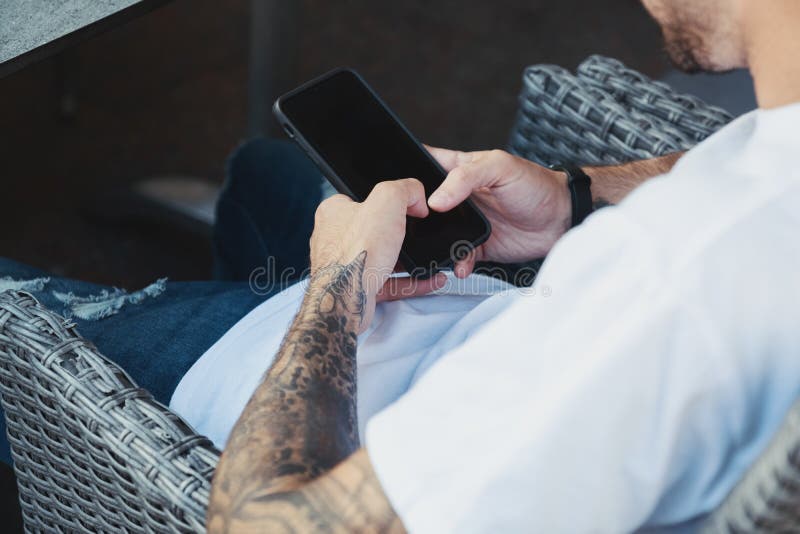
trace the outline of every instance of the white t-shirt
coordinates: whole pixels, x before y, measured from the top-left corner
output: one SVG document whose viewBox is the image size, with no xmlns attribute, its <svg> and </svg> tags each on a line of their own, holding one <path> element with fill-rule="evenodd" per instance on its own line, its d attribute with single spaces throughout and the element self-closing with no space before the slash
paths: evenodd
<svg viewBox="0 0 800 534">
<path fill-rule="evenodd" d="M 359 336 L 357 369 L 358 375 L 358 415 L 362 439 L 367 420 L 401 396 L 418 377 L 438 358 L 478 330 L 482 324 L 496 315 L 519 293 L 532 293 L 532 289 L 517 290 L 505 283 L 491 277 L 475 276 L 462 281 L 449 274 L 447 284 L 433 296 L 382 303 L 377 306 L 374 318 L 367 331 Z M 233 426 L 272 362 L 303 298 L 306 282 L 301 282 L 272 297 L 250 312 L 205 353 L 189 370 L 180 382 L 172 396 L 170 406 L 189 421 L 198 432 L 209 437 L 219 448 L 223 448 Z M 486 300 L 489 295 L 499 295 L 494 299 Z"/>
<path fill-rule="evenodd" d="M 553 249 L 534 286 L 548 285 L 552 290 L 550 298 L 519 298 L 465 343 L 440 358 L 406 395 L 368 422 L 366 446 L 383 489 L 406 526 L 414 533 L 473 532 L 628 532 L 644 526 L 679 523 L 709 511 L 719 503 L 763 449 L 800 391 L 800 238 L 799 105 L 742 117 L 687 154 L 668 175 L 646 182 L 617 207 L 602 210 L 566 236 Z"/>
<path fill-rule="evenodd" d="M 565 236 L 552 251 L 530 295 L 514 289 L 489 297 L 427 297 L 401 304 L 392 318 L 359 342 L 359 394 L 387 389 L 375 407 L 391 404 L 367 421 L 366 448 L 385 493 L 410 532 L 620 532 L 690 520 L 716 507 L 766 445 L 800 391 L 800 333 L 794 308 L 800 300 L 800 241 L 800 174 L 795 168 L 800 105 L 743 116 L 686 155 L 671 173 L 642 185 L 619 206 L 602 210 Z M 291 312 L 278 321 L 258 320 L 285 305 L 295 311 L 300 296 L 289 291 L 253 311 L 192 368 L 176 391 L 172 405 L 203 433 L 214 426 L 216 417 L 228 421 L 214 439 L 224 437 L 266 368 L 290 320 Z M 454 301 L 449 324 L 429 325 L 428 308 L 444 298 Z M 366 373 L 364 346 L 371 339 L 373 365 L 400 368 L 403 372 Z M 273 331 L 270 338 L 247 332 L 248 328 Z M 237 386 L 244 401 L 230 403 Z M 420 343 L 421 353 L 400 348 Z"/>
</svg>

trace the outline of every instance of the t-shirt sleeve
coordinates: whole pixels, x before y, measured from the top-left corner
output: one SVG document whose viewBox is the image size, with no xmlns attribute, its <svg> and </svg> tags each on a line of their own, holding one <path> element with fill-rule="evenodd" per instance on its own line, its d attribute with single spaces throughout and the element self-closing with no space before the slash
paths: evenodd
<svg viewBox="0 0 800 534">
<path fill-rule="evenodd" d="M 685 520 L 720 499 L 724 463 L 731 461 L 731 436 L 744 434 L 739 417 L 745 401 L 735 395 L 739 378 L 735 366 L 726 365 L 709 322 L 679 287 L 665 283 L 663 259 L 642 230 L 609 209 L 595 215 L 586 226 L 570 232 L 551 253 L 533 288 L 458 348 L 441 358 L 402 398 L 368 422 L 365 444 L 379 480 L 393 506 L 410 532 L 630 532 L 648 520 L 670 522 Z M 702 458 L 691 451 L 704 450 Z"/>
</svg>

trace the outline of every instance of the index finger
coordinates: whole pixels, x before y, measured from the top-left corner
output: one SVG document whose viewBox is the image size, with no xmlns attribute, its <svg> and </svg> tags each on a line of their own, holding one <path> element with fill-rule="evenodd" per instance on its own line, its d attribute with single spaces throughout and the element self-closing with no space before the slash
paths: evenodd
<svg viewBox="0 0 800 534">
<path fill-rule="evenodd" d="M 424 187 L 420 181 L 414 178 L 407 178 L 391 181 L 381 182 L 376 185 L 368 196 L 367 201 L 377 201 L 383 204 L 387 202 L 395 203 L 399 200 L 403 202 L 402 207 L 408 215 L 415 217 L 426 217 L 429 212 L 425 196 L 425 191 Z"/>
</svg>

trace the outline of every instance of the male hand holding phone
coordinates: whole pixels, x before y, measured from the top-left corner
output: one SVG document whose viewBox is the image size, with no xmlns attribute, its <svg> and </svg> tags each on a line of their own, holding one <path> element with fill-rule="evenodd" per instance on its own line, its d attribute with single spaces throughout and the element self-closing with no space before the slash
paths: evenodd
<svg viewBox="0 0 800 534">
<path fill-rule="evenodd" d="M 370 318 L 376 301 L 418 296 L 435 290 L 446 282 L 442 274 L 426 280 L 410 278 L 388 278 L 399 257 L 406 231 L 406 215 L 425 218 L 431 211 L 446 212 L 470 197 L 489 220 L 493 230 L 488 240 L 455 264 L 455 275 L 462 278 L 471 274 L 476 261 L 521 262 L 544 256 L 569 226 L 571 204 L 563 173 L 550 170 L 502 151 L 462 152 L 430 147 L 429 151 L 449 174 L 441 185 L 427 200 L 422 184 L 414 178 L 379 183 L 365 200 L 359 203 L 341 194 L 328 199 L 320 205 L 311 242 L 312 273 L 335 260 L 346 263 L 362 251 L 367 251 L 365 286 Z"/>
<path fill-rule="evenodd" d="M 473 269 L 476 261 L 521 262 L 543 256 L 570 225 L 571 204 L 564 175 L 500 151 L 466 153 L 424 148 L 361 77 L 350 69 L 336 69 L 278 98 L 273 110 L 289 136 L 302 147 L 341 194 L 321 206 L 316 227 L 333 243 L 316 246 L 317 234 L 312 240 L 312 270 L 320 255 L 313 250 L 351 249 L 351 241 L 379 248 L 372 254 L 367 246 L 367 300 L 370 310 L 377 298 L 397 298 L 427 293 L 445 282 L 442 276 L 421 280 L 451 266 L 458 277 L 466 277 Z M 388 278 L 397 261 L 412 275 L 412 279 Z M 338 250 L 330 259 L 347 261 L 347 253 Z M 430 208 L 424 198 L 431 193 Z M 343 228 L 347 223 L 358 227 Z"/>
<path fill-rule="evenodd" d="M 376 301 L 425 294 L 445 283 L 442 272 L 429 279 L 389 277 L 401 254 L 409 218 L 425 219 L 433 213 L 427 202 L 444 213 L 472 195 L 496 228 L 491 237 L 455 266 L 457 276 L 467 276 L 477 259 L 519 261 L 543 254 L 565 230 L 570 213 L 568 193 L 559 174 L 501 152 L 462 153 L 432 148 L 431 152 L 449 173 L 428 201 L 423 184 L 414 177 L 379 182 L 361 203 L 339 193 L 319 205 L 310 242 L 311 275 L 302 303 L 273 363 L 236 424 L 217 470 L 208 515 L 208 532 L 242 531 L 280 531 L 289 519 L 295 531 L 314 531 L 315 503 L 323 502 L 332 513 L 323 520 L 335 531 L 404 532 L 403 526 L 386 497 L 365 448 L 360 444 L 357 428 L 356 390 L 358 334 L 365 331 L 373 318 Z M 354 502 L 359 503 L 357 515 L 338 513 Z"/>
</svg>

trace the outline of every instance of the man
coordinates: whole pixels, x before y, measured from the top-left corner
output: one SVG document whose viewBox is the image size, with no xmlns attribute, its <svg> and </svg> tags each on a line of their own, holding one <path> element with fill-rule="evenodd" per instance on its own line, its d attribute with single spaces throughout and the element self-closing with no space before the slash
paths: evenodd
<svg viewBox="0 0 800 534">
<path fill-rule="evenodd" d="M 313 212 L 320 198 L 316 171 L 293 149 L 281 143 L 252 142 L 234 156 L 218 209 L 215 243 L 218 277 L 236 282 L 166 284 L 161 290 L 125 296 L 93 285 L 52 278 L 9 260 L 0 261 L 0 287 L 25 287 L 50 307 L 71 313 L 81 332 L 153 393 L 226 448 L 215 478 L 208 515 L 209 531 L 464 531 L 613 532 L 680 523 L 700 517 L 719 503 L 766 444 L 800 389 L 795 355 L 800 341 L 789 309 L 800 293 L 795 277 L 800 257 L 794 238 L 800 194 L 793 162 L 798 69 L 792 64 L 800 15 L 792 0 L 775 0 L 758 8 L 743 0 L 661 0 L 646 3 L 663 27 L 674 59 L 687 70 L 751 66 L 762 108 L 781 108 L 745 116 L 683 157 L 673 172 L 637 187 L 648 178 L 667 172 L 678 157 L 588 171 L 594 198 L 622 204 L 598 212 L 563 238 L 573 216 L 565 176 L 497 151 L 466 154 L 431 148 L 450 174 L 440 190 L 427 200 L 414 178 L 380 185 L 364 204 L 333 196 L 318 209 L 311 244 L 311 279 L 294 285 L 307 265 Z M 455 267 L 456 276 L 423 282 L 385 277 L 397 259 L 406 214 L 423 217 L 432 209 L 445 211 L 471 194 L 494 225 L 491 240 Z M 534 287 L 523 291 L 471 273 L 477 260 L 520 261 L 550 253 Z M 260 270 L 267 256 L 276 260 Z"/>
<path fill-rule="evenodd" d="M 673 60 L 685 70 L 724 70 L 745 65 L 751 69 L 761 110 L 739 119 L 683 157 L 671 172 L 638 188 L 618 206 L 602 210 L 564 237 L 572 209 L 563 175 L 496 151 L 466 154 L 432 149 L 450 174 L 429 199 L 414 178 L 380 184 L 362 204 L 337 195 L 319 206 L 311 242 L 311 275 L 302 303 L 270 368 L 233 429 L 215 476 L 208 514 L 209 532 L 403 532 L 616 532 L 684 522 L 701 516 L 720 502 L 764 446 L 800 390 L 800 333 L 790 312 L 798 298 L 800 176 L 795 169 L 800 93 L 800 5 L 794 0 L 646 0 L 646 6 L 661 25 Z M 454 269 L 458 277 L 468 276 L 476 260 L 519 261 L 550 253 L 531 295 L 506 290 L 475 305 L 483 327 L 449 346 L 401 398 L 368 422 L 365 448 L 359 440 L 356 396 L 360 333 L 370 328 L 378 298 L 414 281 L 381 276 L 396 264 L 407 217 L 450 209 L 471 194 L 495 228 L 490 240 Z M 633 167 L 588 170 L 595 198 L 618 201 L 646 175 Z"/>
</svg>

